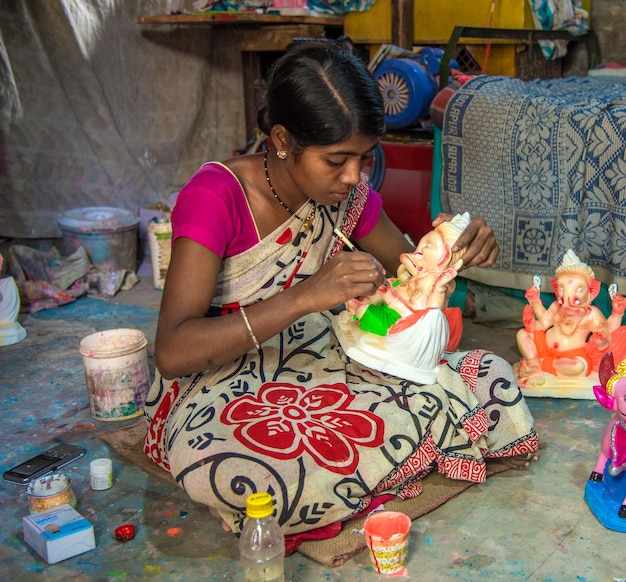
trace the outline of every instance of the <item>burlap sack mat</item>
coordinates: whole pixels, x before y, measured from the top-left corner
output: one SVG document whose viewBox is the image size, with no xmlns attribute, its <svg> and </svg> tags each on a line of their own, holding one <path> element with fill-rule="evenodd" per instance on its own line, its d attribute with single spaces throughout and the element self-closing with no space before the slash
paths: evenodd
<svg viewBox="0 0 626 582">
<path fill-rule="evenodd" d="M 345 522 L 339 535 L 329 539 L 303 542 L 299 547 L 299 552 L 320 563 L 330 567 L 340 566 L 353 556 L 366 548 L 364 535 L 353 530 L 361 530 L 366 517 L 362 517 Z M 433 510 L 471 486 L 471 482 L 450 479 L 435 472 L 426 477 L 422 494 L 413 499 L 392 501 L 385 503 L 385 510 L 400 511 L 415 519 Z M 147 458 L 143 452 L 143 440 L 147 430 L 146 424 L 143 420 L 135 424 L 105 433 L 100 437 L 117 452 L 144 470 L 166 481 L 176 485 L 172 476 Z M 505 465 L 497 463 L 489 463 L 488 475 L 508 470 Z"/>
</svg>

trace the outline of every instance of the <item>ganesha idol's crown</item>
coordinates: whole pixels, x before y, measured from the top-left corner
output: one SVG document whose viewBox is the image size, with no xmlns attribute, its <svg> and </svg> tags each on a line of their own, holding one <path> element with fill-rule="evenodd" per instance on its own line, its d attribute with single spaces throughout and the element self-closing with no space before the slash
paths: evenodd
<svg viewBox="0 0 626 582">
<path fill-rule="evenodd" d="M 595 277 L 593 270 L 585 263 L 579 259 L 572 249 L 568 249 L 562 259 L 561 265 L 557 268 L 555 272 L 557 276 L 563 273 L 579 272 L 593 278 Z"/>
<path fill-rule="evenodd" d="M 614 386 L 617 381 L 621 379 L 626 378 L 626 360 L 624 360 L 616 367 L 615 372 L 616 372 L 607 382 L 605 387 L 606 391 L 609 396 L 613 396 L 613 392 Z"/>
</svg>

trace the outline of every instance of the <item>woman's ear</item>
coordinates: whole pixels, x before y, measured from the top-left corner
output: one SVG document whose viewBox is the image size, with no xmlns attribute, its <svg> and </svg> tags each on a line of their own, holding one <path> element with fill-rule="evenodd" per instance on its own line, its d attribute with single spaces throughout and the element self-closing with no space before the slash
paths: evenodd
<svg viewBox="0 0 626 582">
<path fill-rule="evenodd" d="M 277 124 L 272 127 L 270 134 L 270 138 L 276 150 L 281 151 L 279 150 L 285 151 L 289 144 L 289 134 L 285 127 L 281 124 Z"/>
</svg>

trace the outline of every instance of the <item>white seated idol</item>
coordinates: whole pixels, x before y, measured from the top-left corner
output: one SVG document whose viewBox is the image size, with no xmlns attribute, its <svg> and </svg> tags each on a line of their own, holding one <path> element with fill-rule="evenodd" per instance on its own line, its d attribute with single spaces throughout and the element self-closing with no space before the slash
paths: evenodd
<svg viewBox="0 0 626 582">
<path fill-rule="evenodd" d="M 23 340 L 27 335 L 26 331 L 18 321 L 18 317 L 20 309 L 20 298 L 17 286 L 13 277 L 0 278 L 0 347 L 14 344 Z"/>
<path fill-rule="evenodd" d="M 462 258 L 465 248 L 452 252 L 453 244 L 469 223 L 471 217 L 466 213 L 454 217 L 423 236 L 414 252 L 401 254 L 397 277 L 386 281 L 372 296 L 352 299 L 346 303 L 346 309 L 332 319 L 333 329 L 345 353 L 354 360 L 372 369 L 424 384 L 435 383 L 450 336 L 449 323 L 444 311 L 447 307 L 448 299 L 455 286 L 454 280 L 463 263 Z"/>
</svg>

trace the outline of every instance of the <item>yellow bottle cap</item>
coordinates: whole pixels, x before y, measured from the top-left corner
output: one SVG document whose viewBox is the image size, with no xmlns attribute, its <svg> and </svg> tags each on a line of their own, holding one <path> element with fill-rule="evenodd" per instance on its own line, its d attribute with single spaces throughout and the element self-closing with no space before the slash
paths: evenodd
<svg viewBox="0 0 626 582">
<path fill-rule="evenodd" d="M 272 496 L 268 493 L 255 493 L 247 497 L 246 504 L 246 515 L 251 518 L 264 518 L 273 514 L 273 501 Z"/>
</svg>

